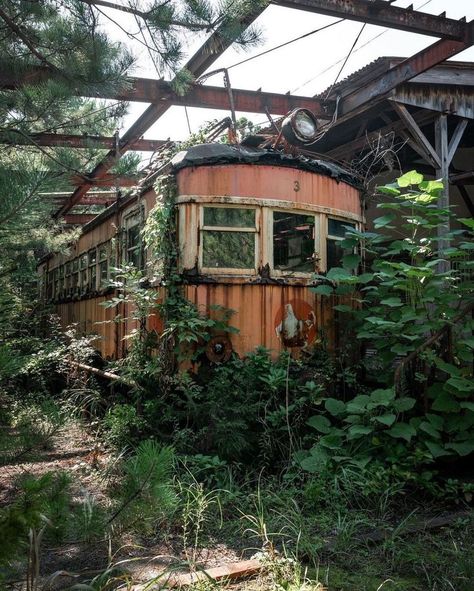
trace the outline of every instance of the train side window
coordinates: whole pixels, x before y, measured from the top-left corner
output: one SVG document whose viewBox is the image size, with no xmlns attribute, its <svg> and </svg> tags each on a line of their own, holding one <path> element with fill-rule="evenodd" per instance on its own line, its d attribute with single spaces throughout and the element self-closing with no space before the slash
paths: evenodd
<svg viewBox="0 0 474 591">
<path fill-rule="evenodd" d="M 218 207 L 203 207 L 201 234 L 201 266 L 210 269 L 227 269 L 252 270 L 256 269 L 256 244 L 257 240 L 256 209 L 252 208 Z"/>
<path fill-rule="evenodd" d="M 52 301 L 53 297 L 53 286 L 54 274 L 53 270 L 48 270 L 47 275 L 47 299 Z"/>
<path fill-rule="evenodd" d="M 65 265 L 65 273 L 64 286 L 64 290 L 65 296 L 69 296 L 71 291 L 71 279 L 72 263 L 68 261 Z"/>
<path fill-rule="evenodd" d="M 345 254 L 347 254 L 347 250 L 342 248 L 341 243 L 349 227 L 355 229 L 355 224 L 344 220 L 339 220 L 331 218 L 327 218 L 328 227 L 326 245 L 326 265 L 328 270 L 334 267 L 340 267 L 342 263 L 342 259 Z"/>
<path fill-rule="evenodd" d="M 80 256 L 80 292 L 85 293 L 88 288 L 88 254 L 86 253 Z"/>
<path fill-rule="evenodd" d="M 90 250 L 88 254 L 89 260 L 89 285 L 91 291 L 95 292 L 97 287 L 96 285 L 97 281 L 97 253 L 95 248 Z"/>
<path fill-rule="evenodd" d="M 98 248 L 99 274 L 99 284 L 101 289 L 104 289 L 108 285 L 109 275 L 108 249 L 105 243 Z"/>
<path fill-rule="evenodd" d="M 125 219 L 125 262 L 132 265 L 137 269 L 143 269 L 144 265 L 144 248 L 141 233 L 141 217 L 138 213 Z"/>
<path fill-rule="evenodd" d="M 80 259 L 76 258 L 72 261 L 72 274 L 71 289 L 72 295 L 74 295 L 78 293 L 80 288 L 79 277 L 79 260 Z"/>
<path fill-rule="evenodd" d="M 280 271 L 303 273 L 310 273 L 315 271 L 315 216 L 310 214 L 300 214 L 290 213 L 286 211 L 273 211 L 273 268 Z"/>
</svg>

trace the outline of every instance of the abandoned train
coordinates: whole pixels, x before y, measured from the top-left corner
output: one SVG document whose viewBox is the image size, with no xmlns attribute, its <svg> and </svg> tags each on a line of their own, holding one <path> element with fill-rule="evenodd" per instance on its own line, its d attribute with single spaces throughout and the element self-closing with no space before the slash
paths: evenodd
<svg viewBox="0 0 474 591">
<path fill-rule="evenodd" d="M 347 226 L 361 228 L 364 222 L 360 191 L 351 175 L 334 164 L 264 149 L 215 143 L 198 145 L 178 154 L 171 163 L 177 189 L 175 204 L 179 250 L 178 270 L 182 277 L 184 295 L 203 312 L 209 312 L 215 304 L 235 311 L 230 323 L 239 331 L 225 338 L 229 341 L 208 353 L 215 358 L 233 351 L 242 356 L 261 345 L 277 353 L 285 348 L 297 349 L 308 346 L 324 330 L 330 340 L 338 338 L 332 302 L 310 290 L 315 272 L 324 272 L 339 264 L 343 252 L 340 244 Z M 140 230 L 150 210 L 159 198 L 152 187 L 145 184 L 139 191 L 117 201 L 85 226 L 68 255 L 53 255 L 42 261 L 39 270 L 44 298 L 54 305 L 64 327 L 76 322 L 83 333 L 97 334 L 97 348 L 105 358 L 118 358 L 124 355 L 127 347 L 124 337 L 133 328 L 125 323 L 112 322 L 117 311 L 100 305 L 110 298 L 111 270 L 125 262 L 146 270 L 148 255 L 143 247 Z M 160 318 L 154 315 L 149 318 L 149 329 L 162 330 Z M 161 290 L 160 281 L 154 281 L 149 289 Z"/>
</svg>

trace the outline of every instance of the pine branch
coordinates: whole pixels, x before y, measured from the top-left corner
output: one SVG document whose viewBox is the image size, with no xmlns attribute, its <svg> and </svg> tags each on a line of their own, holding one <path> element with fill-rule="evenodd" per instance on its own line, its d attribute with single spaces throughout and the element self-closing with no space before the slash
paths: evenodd
<svg viewBox="0 0 474 591">
<path fill-rule="evenodd" d="M 92 6 L 100 6 L 132 14 L 146 21 L 152 12 L 152 10 L 145 12 L 131 6 L 119 5 L 113 2 L 106 0 L 79 0 Z M 207 31 L 214 26 L 214 23 L 210 25 L 209 24 L 187 23 L 178 19 L 170 19 L 170 25 L 180 27 L 196 30 L 202 30 Z"/>
<path fill-rule="evenodd" d="M 42 54 L 36 48 L 19 26 L 0 8 L 0 17 L 7 25 L 18 37 L 25 44 L 32 54 L 40 60 L 40 62 L 55 72 L 59 74 L 64 75 L 61 71 Z"/>
</svg>

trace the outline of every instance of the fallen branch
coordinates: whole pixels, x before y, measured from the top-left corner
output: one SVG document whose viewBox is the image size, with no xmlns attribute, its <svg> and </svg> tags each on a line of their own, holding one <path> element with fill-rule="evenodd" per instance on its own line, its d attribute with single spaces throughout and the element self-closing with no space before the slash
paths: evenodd
<svg viewBox="0 0 474 591">
<path fill-rule="evenodd" d="M 126 378 L 110 372 L 104 371 L 82 363 L 73 361 L 69 361 L 70 364 L 91 374 L 96 375 L 105 379 L 116 381 L 121 381 L 127 385 L 134 386 L 135 384 L 133 381 Z"/>
</svg>

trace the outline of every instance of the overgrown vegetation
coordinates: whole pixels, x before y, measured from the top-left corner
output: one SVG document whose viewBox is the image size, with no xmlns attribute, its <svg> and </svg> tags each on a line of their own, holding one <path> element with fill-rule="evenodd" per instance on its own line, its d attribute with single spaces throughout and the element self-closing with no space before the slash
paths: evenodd
<svg viewBox="0 0 474 591">
<path fill-rule="evenodd" d="M 474 449 L 474 413 L 472 369 L 472 221 L 458 220 L 466 229 L 451 232 L 449 248 L 439 251 L 437 229 L 451 213 L 437 208 L 436 202 L 441 185 L 412 172 L 380 190 L 390 199 L 379 206 L 389 212 L 376 220 L 374 232 L 347 231 L 342 266 L 315 278 L 320 297 L 341 296 L 336 310 L 347 334 L 336 354 L 328 350 L 323 336 L 297 360 L 285 352 L 275 361 L 265 349 L 258 349 L 243 360 L 234 355 L 225 363 L 210 363 L 202 353 L 213 334 L 232 334 L 232 311 L 218 308 L 205 315 L 184 298 L 177 266 L 173 179 L 164 179 L 158 190 L 163 199 L 149 215 L 144 237 L 157 265 L 146 275 L 128 266 L 116 272 L 109 307 L 129 302 L 136 328 L 127 337 L 129 355 L 109 367 L 123 379 L 112 385 L 80 371 L 74 362 L 95 362 L 91 339 L 61 333 L 47 310 L 26 317 L 21 305 L 3 328 L 5 339 L 0 351 L 2 409 L 0 443 L 8 485 L 0 509 L 0 560 L 7 580 L 26 572 L 28 589 L 37 589 L 48 548 L 72 540 L 79 545 L 97 544 L 104 554 L 101 575 L 82 575 L 90 590 L 131 583 L 133 559 L 120 554 L 123 543 L 145 546 L 165 544 L 173 558 L 153 577 L 157 583 L 177 567 L 200 568 L 202 550 L 222 543 L 261 557 L 264 568 L 259 580 L 242 584 L 242 588 L 308 591 L 354 589 L 472 590 L 474 579 L 474 522 L 467 510 L 473 499 L 474 483 L 467 464 Z M 33 464 L 53 453 L 59 437 L 73 433 L 79 423 L 95 442 L 77 471 L 57 470 L 28 474 Z M 438 514 L 452 514 L 441 531 L 432 531 L 425 523 Z M 160 335 L 146 327 L 150 313 L 160 316 L 164 325 Z M 149 289 L 147 282 L 160 278 L 159 291 Z M 54 580 L 67 576 L 56 571 Z"/>
</svg>

